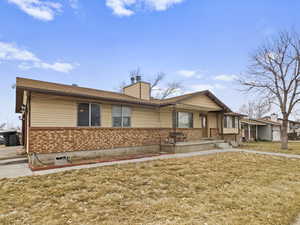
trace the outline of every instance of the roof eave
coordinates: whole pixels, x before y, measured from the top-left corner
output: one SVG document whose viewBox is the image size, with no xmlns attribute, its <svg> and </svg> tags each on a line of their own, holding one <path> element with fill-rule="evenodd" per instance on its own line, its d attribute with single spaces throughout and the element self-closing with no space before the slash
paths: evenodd
<svg viewBox="0 0 300 225">
<path fill-rule="evenodd" d="M 81 98 L 97 100 L 109 101 L 116 102 L 120 102 L 124 103 L 142 105 L 156 107 L 160 106 L 159 104 L 142 102 L 140 101 L 131 101 L 122 99 L 118 99 L 103 97 L 88 95 L 72 93 L 67 93 L 58 91 L 41 89 L 37 88 L 27 87 L 19 86 L 16 88 L 23 90 L 25 90 L 38 93 L 55 95 L 62 96 L 74 97 Z"/>
</svg>

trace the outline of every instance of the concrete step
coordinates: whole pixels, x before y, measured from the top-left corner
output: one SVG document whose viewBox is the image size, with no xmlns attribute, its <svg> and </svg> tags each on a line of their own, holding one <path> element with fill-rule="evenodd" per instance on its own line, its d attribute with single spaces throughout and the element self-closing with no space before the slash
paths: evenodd
<svg viewBox="0 0 300 225">
<path fill-rule="evenodd" d="M 223 149 L 231 149 L 232 147 L 229 143 L 225 142 L 221 143 L 216 143 L 216 147 Z"/>
<path fill-rule="evenodd" d="M 198 141 L 184 142 L 179 142 L 174 145 L 175 144 L 163 144 L 161 147 L 161 151 L 171 153 L 184 153 L 193 152 L 210 150 L 218 148 L 230 148 L 230 146 L 222 140 L 202 140 Z"/>
</svg>

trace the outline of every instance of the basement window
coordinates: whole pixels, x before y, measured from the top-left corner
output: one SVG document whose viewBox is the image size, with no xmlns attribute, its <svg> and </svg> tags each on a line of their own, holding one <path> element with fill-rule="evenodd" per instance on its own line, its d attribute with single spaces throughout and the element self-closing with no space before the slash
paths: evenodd
<svg viewBox="0 0 300 225">
<path fill-rule="evenodd" d="M 113 127 L 131 127 L 131 109 L 130 107 L 122 106 L 112 106 L 112 123 Z"/>
<path fill-rule="evenodd" d="M 95 103 L 79 103 L 78 106 L 78 116 L 77 125 L 80 126 L 99 126 L 101 125 L 100 116 L 100 105 Z"/>
</svg>

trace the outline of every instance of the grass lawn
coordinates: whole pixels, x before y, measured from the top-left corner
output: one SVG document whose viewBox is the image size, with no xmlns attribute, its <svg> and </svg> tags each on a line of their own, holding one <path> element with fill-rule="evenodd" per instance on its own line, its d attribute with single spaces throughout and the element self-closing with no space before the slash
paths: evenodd
<svg viewBox="0 0 300 225">
<path fill-rule="evenodd" d="M 295 142 L 291 141 L 290 143 L 289 141 L 289 149 L 287 150 L 282 150 L 281 147 L 281 143 L 279 142 L 256 142 L 244 143 L 238 148 L 255 150 L 261 151 L 272 152 L 284 153 L 291 154 L 299 154 L 300 156 L 300 140 L 299 142 Z"/>
<path fill-rule="evenodd" d="M 161 160 L 136 164 L 130 164 L 71 171 L 55 174 L 40 176 L 0 180 L 0 224 L 60 225 L 65 224 L 79 225 L 98 224 L 112 225 L 119 224 L 149 224 L 153 225 L 180 224 L 233 225 L 248 224 L 255 225 L 259 224 L 284 225 L 290 225 L 300 212 L 300 160 L 235 152 L 206 156 L 178 159 Z"/>
</svg>

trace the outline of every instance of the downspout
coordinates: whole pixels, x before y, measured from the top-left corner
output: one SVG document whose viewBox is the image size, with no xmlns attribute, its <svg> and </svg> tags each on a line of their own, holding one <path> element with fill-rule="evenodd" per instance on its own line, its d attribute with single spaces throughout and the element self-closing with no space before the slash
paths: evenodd
<svg viewBox="0 0 300 225">
<path fill-rule="evenodd" d="M 221 135 L 223 141 L 224 139 L 224 111 L 222 111 L 221 116 Z"/>
<path fill-rule="evenodd" d="M 251 132 L 250 134 L 251 131 L 250 126 L 252 125 L 248 124 L 248 140 L 250 143 L 251 137 Z"/>
<path fill-rule="evenodd" d="M 176 133 L 177 129 L 177 116 L 175 107 L 175 103 L 173 106 L 172 115 L 172 119 L 175 120 L 175 124 L 174 121 L 172 121 L 173 125 L 172 123 L 174 135 Z M 175 136 L 174 141 L 174 148 L 175 146 L 177 141 Z"/>
</svg>

